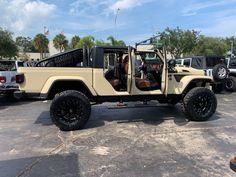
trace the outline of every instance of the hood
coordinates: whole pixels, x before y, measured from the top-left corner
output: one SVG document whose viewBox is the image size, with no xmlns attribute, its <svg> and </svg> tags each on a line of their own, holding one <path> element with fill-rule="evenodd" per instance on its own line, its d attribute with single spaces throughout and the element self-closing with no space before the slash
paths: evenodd
<svg viewBox="0 0 236 177">
<path fill-rule="evenodd" d="M 177 73 L 181 74 L 194 75 L 205 76 L 205 72 L 204 70 L 196 69 L 191 67 L 187 67 L 182 65 L 176 65 L 176 67 L 175 67 L 177 71 Z"/>
</svg>

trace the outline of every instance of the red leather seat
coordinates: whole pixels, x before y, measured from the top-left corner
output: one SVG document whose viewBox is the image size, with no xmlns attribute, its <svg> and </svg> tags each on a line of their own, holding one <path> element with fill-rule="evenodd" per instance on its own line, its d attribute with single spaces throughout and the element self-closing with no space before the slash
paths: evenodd
<svg viewBox="0 0 236 177">
<path fill-rule="evenodd" d="M 119 86 L 120 84 L 120 80 L 118 79 L 112 79 L 108 80 L 111 85 L 115 88 Z"/>
<path fill-rule="evenodd" d="M 136 84 L 137 88 L 139 88 L 141 90 L 154 90 L 158 87 L 158 83 L 154 82 L 156 83 L 153 83 L 146 79 L 136 78 Z"/>
</svg>

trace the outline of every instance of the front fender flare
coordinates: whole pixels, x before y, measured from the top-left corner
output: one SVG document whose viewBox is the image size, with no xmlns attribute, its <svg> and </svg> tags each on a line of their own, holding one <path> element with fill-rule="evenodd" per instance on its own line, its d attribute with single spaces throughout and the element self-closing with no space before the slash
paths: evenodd
<svg viewBox="0 0 236 177">
<path fill-rule="evenodd" d="M 196 83 L 203 82 L 213 84 L 214 82 L 212 78 L 207 76 L 186 76 L 184 77 L 183 77 L 180 81 L 178 85 L 179 86 L 175 88 L 175 92 L 178 94 L 182 94 L 187 88 L 191 83 Z"/>
</svg>

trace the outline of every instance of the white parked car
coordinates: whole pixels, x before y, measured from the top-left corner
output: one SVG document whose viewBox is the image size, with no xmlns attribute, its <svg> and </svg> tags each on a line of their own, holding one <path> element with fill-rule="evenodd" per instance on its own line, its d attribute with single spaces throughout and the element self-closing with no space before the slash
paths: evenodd
<svg viewBox="0 0 236 177">
<path fill-rule="evenodd" d="M 18 67 L 22 67 L 24 66 L 24 62 L 20 61 L 8 60 L 0 60 L 0 94 L 7 94 L 11 95 L 14 91 L 18 90 L 18 84 L 16 82 L 16 77 L 17 69 Z"/>
</svg>

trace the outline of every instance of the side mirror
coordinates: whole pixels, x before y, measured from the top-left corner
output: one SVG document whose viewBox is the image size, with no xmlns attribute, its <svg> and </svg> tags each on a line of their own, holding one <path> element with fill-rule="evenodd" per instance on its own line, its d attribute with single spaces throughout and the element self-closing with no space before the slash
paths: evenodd
<svg viewBox="0 0 236 177">
<path fill-rule="evenodd" d="M 168 67 L 170 68 L 174 68 L 176 65 L 176 60 L 174 59 L 170 59 L 168 62 Z"/>
</svg>

